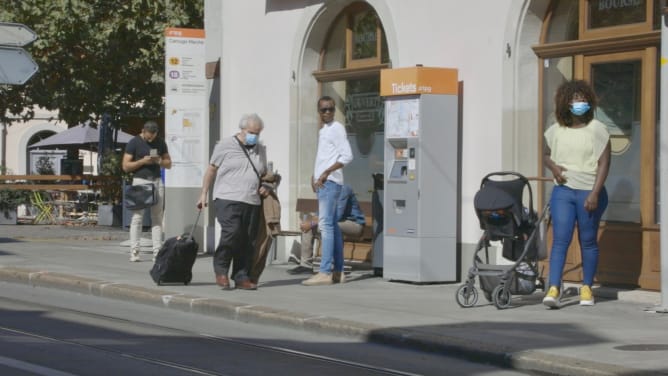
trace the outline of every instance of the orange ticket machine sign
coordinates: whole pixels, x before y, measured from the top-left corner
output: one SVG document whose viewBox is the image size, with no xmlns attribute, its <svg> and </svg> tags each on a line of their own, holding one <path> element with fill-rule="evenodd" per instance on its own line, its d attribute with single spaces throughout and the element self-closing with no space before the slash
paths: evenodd
<svg viewBox="0 0 668 376">
<path fill-rule="evenodd" d="M 458 95 L 458 70 L 450 68 L 440 68 L 416 66 L 404 68 L 386 69 L 381 70 L 380 83 L 380 96 L 387 96 L 412 95 L 419 94 L 445 94 Z"/>
</svg>

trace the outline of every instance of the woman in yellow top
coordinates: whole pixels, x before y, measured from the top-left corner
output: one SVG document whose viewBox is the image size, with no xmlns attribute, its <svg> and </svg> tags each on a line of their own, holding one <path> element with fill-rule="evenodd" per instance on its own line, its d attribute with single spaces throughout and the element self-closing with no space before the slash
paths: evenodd
<svg viewBox="0 0 668 376">
<path fill-rule="evenodd" d="M 553 227 L 553 243 L 550 255 L 549 290 L 542 302 L 547 306 L 553 308 L 559 308 L 561 292 L 561 282 L 567 250 L 572 240 L 575 224 L 577 224 L 582 259 L 583 275 L 583 284 L 580 290 L 580 304 L 590 306 L 595 304 L 591 288 L 597 268 L 599 252 L 597 234 L 601 217 L 608 204 L 608 197 L 604 184 L 609 172 L 611 150 L 608 131 L 605 125 L 593 117 L 597 102 L 596 96 L 590 85 L 584 81 L 577 80 L 564 83 L 559 87 L 555 96 L 555 113 L 557 121 L 544 134 L 546 143 L 545 164 L 553 174 L 555 183 L 550 202 Z"/>
</svg>

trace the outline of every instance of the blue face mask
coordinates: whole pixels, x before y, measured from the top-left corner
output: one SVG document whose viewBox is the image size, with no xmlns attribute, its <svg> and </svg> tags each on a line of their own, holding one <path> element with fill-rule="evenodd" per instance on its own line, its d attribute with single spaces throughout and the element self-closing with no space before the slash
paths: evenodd
<svg viewBox="0 0 668 376">
<path fill-rule="evenodd" d="M 256 145 L 258 140 L 258 134 L 246 133 L 245 138 L 245 144 L 248 145 Z"/>
<path fill-rule="evenodd" d="M 570 110 L 573 115 L 580 116 L 584 114 L 590 110 L 590 106 L 589 103 L 585 102 L 575 102 L 571 104 L 571 106 Z"/>
</svg>

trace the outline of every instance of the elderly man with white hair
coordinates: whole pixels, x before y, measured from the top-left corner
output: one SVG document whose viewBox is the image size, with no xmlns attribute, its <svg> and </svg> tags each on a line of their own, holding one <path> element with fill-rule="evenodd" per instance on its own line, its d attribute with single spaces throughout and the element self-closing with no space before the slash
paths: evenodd
<svg viewBox="0 0 668 376">
<path fill-rule="evenodd" d="M 259 136 L 264 127 L 262 119 L 256 114 L 249 114 L 242 117 L 239 124 L 240 131 L 233 136 L 224 138 L 216 144 L 204 176 L 200 196 L 196 205 L 200 210 L 207 205 L 209 187 L 213 184 L 213 197 L 216 217 L 221 227 L 221 237 L 213 258 L 213 265 L 217 284 L 224 289 L 231 289 L 230 276 L 234 281 L 234 287 L 246 290 L 254 290 L 258 287 L 248 278 L 258 231 L 258 221 L 261 214 L 261 196 L 265 196 L 270 192 L 260 184 L 260 177 L 266 173 L 266 148 L 259 140 Z M 233 269 L 230 274 L 231 265 Z"/>
</svg>

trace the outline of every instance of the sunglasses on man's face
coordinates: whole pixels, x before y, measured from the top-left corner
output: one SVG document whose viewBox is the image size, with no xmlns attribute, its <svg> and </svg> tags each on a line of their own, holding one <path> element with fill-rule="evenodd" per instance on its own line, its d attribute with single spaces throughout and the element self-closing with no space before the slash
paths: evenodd
<svg viewBox="0 0 668 376">
<path fill-rule="evenodd" d="M 320 108 L 319 111 L 322 115 L 323 114 L 327 112 L 333 113 L 335 110 L 335 108 L 333 107 L 327 107 L 323 108 Z"/>
</svg>

